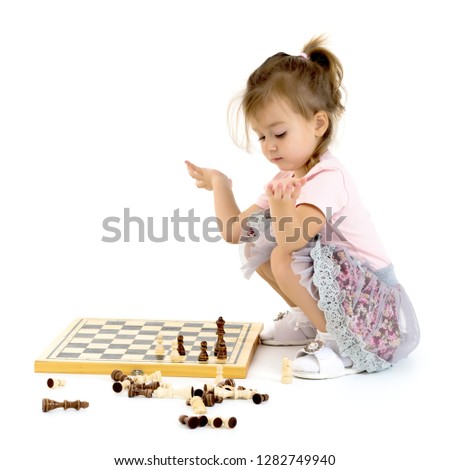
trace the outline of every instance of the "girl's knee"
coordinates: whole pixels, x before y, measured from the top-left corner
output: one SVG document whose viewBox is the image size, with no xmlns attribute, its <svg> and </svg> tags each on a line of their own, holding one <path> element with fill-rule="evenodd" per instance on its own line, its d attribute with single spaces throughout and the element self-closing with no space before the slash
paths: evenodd
<svg viewBox="0 0 450 470">
<path fill-rule="evenodd" d="M 286 273 L 286 269 L 292 272 L 291 266 L 292 258 L 291 254 L 283 250 L 279 249 L 279 247 L 275 247 L 272 252 L 270 262 L 272 271 L 275 277 Z"/>
</svg>

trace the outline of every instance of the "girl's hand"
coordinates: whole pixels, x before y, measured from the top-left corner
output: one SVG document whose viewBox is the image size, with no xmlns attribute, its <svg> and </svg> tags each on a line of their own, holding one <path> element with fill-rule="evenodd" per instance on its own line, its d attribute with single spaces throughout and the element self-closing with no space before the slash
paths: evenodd
<svg viewBox="0 0 450 470">
<path fill-rule="evenodd" d="M 274 180 L 267 185 L 266 190 L 266 195 L 273 201 L 281 201 L 285 202 L 294 203 L 294 205 L 299 196 L 301 191 L 301 187 L 306 183 L 306 178 L 297 179 L 293 179 L 278 180 Z"/>
<path fill-rule="evenodd" d="M 199 167 L 188 161 L 185 161 L 189 174 L 192 178 L 196 180 L 196 186 L 210 191 L 214 189 L 214 181 L 219 178 L 223 178 L 229 182 L 231 187 L 231 180 L 225 175 L 217 170 L 213 169 L 203 168 Z"/>
</svg>

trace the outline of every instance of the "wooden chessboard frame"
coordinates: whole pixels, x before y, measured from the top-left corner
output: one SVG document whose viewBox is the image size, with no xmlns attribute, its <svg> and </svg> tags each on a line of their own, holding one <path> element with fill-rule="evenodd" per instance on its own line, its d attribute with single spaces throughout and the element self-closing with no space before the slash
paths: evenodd
<svg viewBox="0 0 450 470">
<path fill-rule="evenodd" d="M 136 370 L 149 374 L 158 370 L 165 376 L 198 377 L 216 377 L 218 362 L 212 351 L 216 337 L 215 332 L 217 328 L 215 321 L 162 320 L 99 318 L 77 318 L 67 327 L 35 361 L 34 372 L 93 374 L 109 374 L 115 369 L 119 369 L 129 376 Z M 245 378 L 259 342 L 259 334 L 263 327 L 262 323 L 226 321 L 224 337 L 228 352 L 227 362 L 223 363 L 223 375 L 232 378 Z M 178 363 L 172 362 L 169 357 L 172 341 L 179 334 L 183 334 L 186 343 L 194 341 L 194 345 L 186 346 L 186 361 Z M 135 347 L 140 350 L 147 349 L 146 358 L 138 358 L 132 353 L 120 356 L 120 345 L 129 346 L 133 334 L 140 337 L 139 344 Z M 156 346 L 156 336 L 159 332 L 163 334 L 166 356 L 161 360 L 150 353 Z M 204 339 L 208 341 L 209 362 L 199 362 L 197 358 L 200 351 L 199 343 Z M 117 354 L 112 354 L 107 358 L 101 358 L 101 353 L 91 354 L 94 344 L 100 351 L 103 346 L 109 351 L 113 343 Z M 109 334 L 94 331 L 99 324 L 103 326 Z M 114 330 L 123 334 L 118 337 Z M 189 354 L 191 346 L 193 351 Z M 127 330 L 122 329 L 126 326 Z"/>
</svg>

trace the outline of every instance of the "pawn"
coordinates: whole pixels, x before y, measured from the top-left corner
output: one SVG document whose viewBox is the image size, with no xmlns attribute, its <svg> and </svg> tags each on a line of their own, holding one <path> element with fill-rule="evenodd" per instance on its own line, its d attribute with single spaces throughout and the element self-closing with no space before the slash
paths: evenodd
<svg viewBox="0 0 450 470">
<path fill-rule="evenodd" d="M 223 422 L 222 418 L 218 417 L 212 417 L 208 418 L 208 423 L 210 426 L 214 428 L 218 428 L 222 427 Z"/>
<path fill-rule="evenodd" d="M 122 381 L 117 381 L 113 383 L 112 387 L 114 392 L 119 393 L 123 391 L 128 389 L 132 383 L 130 380 L 126 380 Z"/>
<path fill-rule="evenodd" d="M 179 417 L 179 422 L 187 426 L 191 429 L 194 429 L 198 427 L 199 425 L 199 418 L 196 416 L 192 416 L 182 415 L 180 416 Z"/>
<path fill-rule="evenodd" d="M 70 409 L 74 409 L 78 410 L 82 409 L 89 407 L 89 403 L 85 401 L 80 401 L 80 400 L 69 402 L 71 401 L 64 400 L 63 402 L 59 402 L 46 398 L 42 399 L 42 411 L 47 412 L 58 408 L 62 408 L 65 410 Z"/>
<path fill-rule="evenodd" d="M 215 384 L 217 384 L 223 381 L 224 380 L 223 373 L 223 366 L 219 364 L 218 366 L 217 364 L 216 373 Z"/>
<path fill-rule="evenodd" d="M 114 370 L 113 370 L 111 374 L 111 378 L 116 381 L 123 381 L 128 379 L 129 377 L 120 370 L 116 369 Z"/>
<path fill-rule="evenodd" d="M 184 339 L 183 335 L 178 335 L 177 340 L 177 349 L 180 356 L 185 356 L 186 354 L 184 346 Z"/>
<path fill-rule="evenodd" d="M 200 353 L 198 357 L 198 361 L 203 362 L 204 362 L 208 361 L 209 357 L 207 351 L 207 343 L 206 341 L 202 341 L 200 344 L 201 349 Z"/>
<path fill-rule="evenodd" d="M 172 341 L 172 347 L 170 355 L 170 358 L 171 362 L 182 362 L 185 358 L 185 356 L 181 356 L 177 349 L 178 347 L 178 342 L 176 339 Z"/>
<path fill-rule="evenodd" d="M 165 350 L 163 344 L 163 338 L 162 334 L 158 334 L 156 337 L 156 341 L 157 343 L 154 351 L 156 356 L 160 356 L 164 357 L 165 353 Z"/>
<path fill-rule="evenodd" d="M 231 429 L 235 428 L 237 424 L 237 420 L 235 417 L 231 417 L 227 419 L 223 419 L 222 417 L 224 427 Z"/>
<path fill-rule="evenodd" d="M 281 382 L 284 384 L 291 384 L 293 380 L 293 374 L 291 366 L 291 361 L 286 357 L 284 357 L 282 363 L 282 373 Z"/>
<path fill-rule="evenodd" d="M 259 404 L 262 402 L 266 401 L 269 399 L 269 395 L 267 394 L 254 393 L 252 397 L 252 401 L 256 404 L 258 405 Z"/>
<path fill-rule="evenodd" d="M 59 379 L 55 379 L 49 378 L 47 381 L 47 386 L 50 388 L 56 388 L 61 387 L 65 385 L 65 380 Z"/>
</svg>

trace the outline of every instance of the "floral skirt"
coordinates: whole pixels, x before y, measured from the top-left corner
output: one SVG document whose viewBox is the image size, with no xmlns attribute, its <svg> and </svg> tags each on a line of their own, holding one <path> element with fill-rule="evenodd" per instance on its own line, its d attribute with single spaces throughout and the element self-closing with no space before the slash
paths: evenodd
<svg viewBox="0 0 450 470">
<path fill-rule="evenodd" d="M 300 250 L 293 253 L 291 266 L 294 273 L 300 276 L 300 282 L 318 302 L 319 308 L 324 312 L 328 332 L 333 333 L 343 356 L 349 357 L 357 368 L 371 372 L 382 370 L 408 355 L 418 345 L 420 333 L 414 310 L 408 296 L 396 279 L 392 264 L 381 270 L 375 271 L 349 254 L 346 248 L 321 243 L 319 236 Z M 261 264 L 270 259 L 270 253 L 276 245 L 271 243 L 248 244 L 245 250 L 243 271 L 247 278 Z"/>
</svg>

